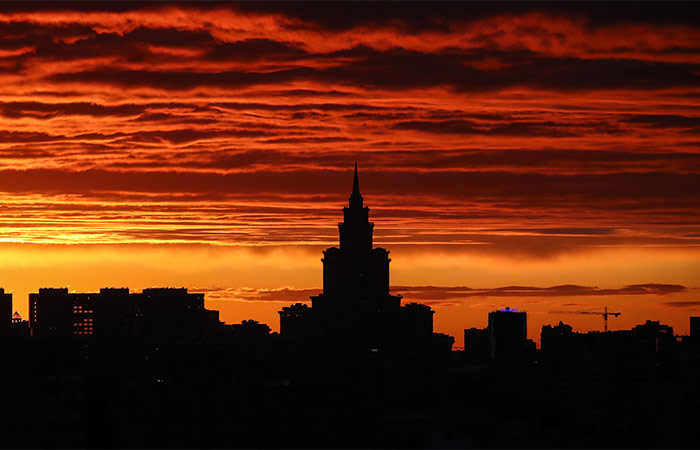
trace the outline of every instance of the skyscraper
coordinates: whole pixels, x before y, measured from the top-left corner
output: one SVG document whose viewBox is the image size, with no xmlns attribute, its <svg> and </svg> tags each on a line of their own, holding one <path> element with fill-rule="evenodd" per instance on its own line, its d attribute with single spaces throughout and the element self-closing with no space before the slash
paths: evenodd
<svg viewBox="0 0 700 450">
<path fill-rule="evenodd" d="M 0 288 L 0 332 L 3 332 L 9 329 L 12 321 L 12 294 L 6 293 L 3 288 Z"/>
<path fill-rule="evenodd" d="M 300 305 L 284 308 L 280 313 L 282 335 L 300 337 L 300 333 L 308 336 L 335 339 L 345 342 L 365 343 L 375 350 L 401 342 L 412 342 L 418 346 L 440 339 L 433 332 L 433 310 L 426 305 L 410 304 L 401 307 L 401 296 L 390 294 L 389 265 L 389 252 L 383 248 L 373 246 L 373 223 L 369 221 L 369 208 L 365 206 L 360 190 L 358 170 L 355 163 L 352 191 L 347 206 L 343 208 L 344 221 L 338 224 L 340 241 L 339 247 L 330 247 L 323 252 L 323 292 L 311 298 L 313 307 L 305 308 Z M 441 342 L 451 345 L 453 338 L 439 335 L 443 338 Z"/>
<path fill-rule="evenodd" d="M 352 192 L 349 198 L 349 205 L 343 208 L 344 221 L 339 224 L 340 246 L 326 249 L 323 253 L 323 292 L 312 298 L 312 308 L 323 317 L 323 327 L 333 333 L 355 330 L 359 327 L 364 328 L 363 332 L 378 332 L 371 327 L 381 325 L 373 322 L 388 314 L 395 312 L 400 306 L 401 297 L 389 294 L 389 252 L 382 248 L 373 248 L 373 223 L 369 221 L 369 208 L 364 205 L 359 186 L 359 179 L 356 163 L 354 175 Z"/>
<path fill-rule="evenodd" d="M 492 358 L 497 358 L 515 356 L 527 348 L 527 316 L 525 312 L 519 312 L 516 310 L 507 307 L 497 311 L 493 311 L 488 314 L 488 327 L 490 331 L 491 343 L 491 354 Z"/>
<path fill-rule="evenodd" d="M 184 288 L 149 288 L 140 293 L 132 293 L 126 288 L 102 288 L 99 293 L 69 293 L 67 288 L 41 288 L 38 293 L 29 293 L 29 325 L 33 336 L 54 338 L 58 337 L 90 340 L 93 350 L 113 354 L 120 352 L 126 355 L 135 354 L 138 346 L 146 353 L 154 353 L 196 351 L 208 330 L 219 325 L 218 312 L 204 309 L 204 294 L 190 293 Z"/>
</svg>

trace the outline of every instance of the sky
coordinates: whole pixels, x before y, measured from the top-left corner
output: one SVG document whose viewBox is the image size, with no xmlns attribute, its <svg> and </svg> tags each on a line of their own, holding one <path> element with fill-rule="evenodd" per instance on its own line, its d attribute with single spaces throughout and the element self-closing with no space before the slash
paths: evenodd
<svg viewBox="0 0 700 450">
<path fill-rule="evenodd" d="M 700 315 L 700 17 L 697 3 L 248 3 L 48 3 L 0 4 L 0 285 L 14 294 L 15 309 L 26 318 L 28 293 L 48 285 L 89 293 L 103 287 L 183 286 L 206 295 L 207 303 L 227 324 L 254 318 L 279 331 L 277 311 L 322 289 L 322 249 L 337 244 L 342 208 L 351 192 L 353 163 L 359 164 L 361 189 L 375 226 L 375 244 L 391 251 L 391 292 L 435 308 L 435 331 L 452 334 L 461 347 L 464 328 L 486 326 L 489 311 L 507 306 L 528 312 L 528 336 L 538 341 L 541 325 L 566 321 L 578 331 L 602 331 L 601 316 L 550 312 L 619 310 L 609 329 L 626 329 L 650 319 L 673 326 L 677 334 L 688 334 L 690 315 Z"/>
</svg>

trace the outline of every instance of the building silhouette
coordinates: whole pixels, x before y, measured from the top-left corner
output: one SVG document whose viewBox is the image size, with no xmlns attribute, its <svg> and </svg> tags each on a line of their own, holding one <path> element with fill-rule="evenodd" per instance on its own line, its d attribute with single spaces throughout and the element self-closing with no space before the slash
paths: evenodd
<svg viewBox="0 0 700 450">
<path fill-rule="evenodd" d="M 691 316 L 690 319 L 690 338 L 699 342 L 700 342 L 700 317 L 696 316 Z"/>
<path fill-rule="evenodd" d="M 487 359 L 491 358 L 491 339 L 490 330 L 487 328 L 481 329 L 473 327 L 472 328 L 464 330 L 464 348 L 465 354 L 475 359 Z"/>
<path fill-rule="evenodd" d="M 230 325 L 231 332 L 234 336 L 246 339 L 264 338 L 270 334 L 270 327 L 255 320 L 244 320 L 239 324 Z"/>
<path fill-rule="evenodd" d="M 578 333 L 565 323 L 542 327 L 540 350 L 527 337 L 527 313 L 507 308 L 488 313 L 488 327 L 465 329 L 465 351 L 451 351 L 453 338 L 433 332 L 433 310 L 425 304 L 402 304 L 402 297 L 390 294 L 389 251 L 372 246 L 373 225 L 360 191 L 356 165 L 352 190 L 339 230 L 340 244 L 323 251 L 323 292 L 306 303 L 294 303 L 279 310 L 280 334 L 254 319 L 227 326 L 218 320 L 218 312 L 204 308 L 204 295 L 181 288 L 155 288 L 136 293 L 126 288 L 105 288 L 96 293 L 71 293 L 65 288 L 43 288 L 29 296 L 29 323 L 12 311 L 12 295 L 0 290 L 0 307 L 10 333 L 0 334 L 0 383 L 8 387 L 5 398 L 10 414 L 0 424 L 3 447 L 16 448 L 546 448 L 700 448 L 700 318 L 690 318 L 691 336 L 675 337 L 673 327 L 651 320 L 624 331 Z"/>
<path fill-rule="evenodd" d="M 604 444 L 609 447 L 618 447 L 623 445 L 661 447 L 672 441 L 675 446 L 697 441 L 698 419 L 699 412 L 697 378 L 700 374 L 697 343 L 674 336 L 673 328 L 655 321 L 648 320 L 628 330 L 580 333 L 572 331 L 572 327 L 563 323 L 553 326 L 547 325 L 542 327 L 540 360 L 544 378 L 550 388 L 544 401 L 548 400 L 561 421 L 560 430 L 570 430 L 569 441 L 584 446 Z"/>
<path fill-rule="evenodd" d="M 527 316 L 526 312 L 506 307 L 497 311 L 493 311 L 488 314 L 488 325 L 491 344 L 490 348 L 491 352 L 491 357 L 495 359 L 500 358 L 516 356 L 520 354 L 528 348 L 527 329 Z"/>
<path fill-rule="evenodd" d="M 8 293 L 5 293 L 4 288 L 0 288 L 0 333 L 5 333 L 9 330 L 12 323 L 12 294 Z"/>
<path fill-rule="evenodd" d="M 488 327 L 483 329 L 474 328 L 464 329 L 465 345 L 465 354 L 472 358 L 481 359 L 487 358 L 501 360 L 528 357 L 527 353 L 535 350 L 535 343 L 527 338 L 527 313 L 506 307 L 496 311 L 488 312 Z"/>
<path fill-rule="evenodd" d="M 288 338 L 322 340 L 340 345 L 361 347 L 372 352 L 393 351 L 409 342 L 413 349 L 438 350 L 449 351 L 454 341 L 453 337 L 433 332 L 433 310 L 427 305 L 412 303 L 401 306 L 401 296 L 390 294 L 389 250 L 379 247 L 373 247 L 373 236 L 374 224 L 369 221 L 369 208 L 365 206 L 360 190 L 358 170 L 355 162 L 352 191 L 347 206 L 343 208 L 344 221 L 339 224 L 339 247 L 331 247 L 323 251 L 323 292 L 311 298 L 311 307 L 301 304 L 294 304 L 279 311 L 281 335 Z"/>
<path fill-rule="evenodd" d="M 124 356 L 144 351 L 161 353 L 195 351 L 202 342 L 206 333 L 219 324 L 218 312 L 204 309 L 204 294 L 190 293 L 184 288 L 146 288 L 140 293 L 131 293 L 128 288 L 102 288 L 99 293 L 69 293 L 67 288 L 41 288 L 38 293 L 29 293 L 29 326 L 32 336 L 39 338 L 68 339 L 82 338 L 97 352 L 120 353 Z"/>
<path fill-rule="evenodd" d="M 279 311 L 280 319 L 280 333 L 287 338 L 296 339 L 311 336 L 313 331 L 311 320 L 312 320 L 310 308 L 307 304 L 297 303 L 283 308 Z"/>
</svg>

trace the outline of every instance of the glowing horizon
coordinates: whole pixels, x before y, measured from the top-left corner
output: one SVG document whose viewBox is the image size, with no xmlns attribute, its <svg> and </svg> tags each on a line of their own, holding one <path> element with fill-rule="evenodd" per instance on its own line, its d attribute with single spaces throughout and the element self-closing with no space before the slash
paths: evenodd
<svg viewBox="0 0 700 450">
<path fill-rule="evenodd" d="M 700 28 L 681 6 L 627 5 L 635 14 L 609 14 L 605 5 L 550 5 L 414 4 L 400 8 L 345 4 L 100 4 L 96 5 L 6 5 L 0 9 L 0 205 L 0 286 L 15 294 L 15 308 L 26 318 L 26 294 L 45 285 L 70 285 L 73 289 L 94 291 L 108 285 L 126 285 L 136 290 L 160 284 L 203 289 L 228 323 L 254 317 L 277 329 L 276 309 L 321 287 L 321 249 L 337 244 L 337 221 L 352 184 L 352 163 L 358 160 L 363 194 L 375 227 L 375 244 L 392 251 L 392 284 L 405 301 L 426 301 L 436 309 L 435 331 L 451 333 L 461 342 L 461 329 L 485 325 L 487 309 L 511 306 L 528 311 L 530 337 L 539 336 L 539 326 L 564 320 L 580 331 L 601 329 L 598 317 L 554 317 L 547 312 L 569 302 L 576 309 L 626 309 L 609 323 L 611 329 L 628 328 L 647 319 L 661 320 L 683 333 L 689 315 L 700 314 L 697 277 L 700 267 Z M 513 298 L 495 294 L 508 285 L 532 288 Z M 582 289 L 537 291 L 568 284 Z M 627 290 L 625 286 L 667 286 Z"/>
</svg>

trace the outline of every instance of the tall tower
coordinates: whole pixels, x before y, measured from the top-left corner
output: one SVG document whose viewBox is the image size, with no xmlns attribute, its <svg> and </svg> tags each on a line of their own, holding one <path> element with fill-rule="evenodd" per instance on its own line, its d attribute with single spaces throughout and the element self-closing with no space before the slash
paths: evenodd
<svg viewBox="0 0 700 450">
<path fill-rule="evenodd" d="M 340 348 L 360 348 L 372 352 L 382 351 L 424 356 L 437 349 L 444 355 L 449 356 L 454 339 L 450 336 L 433 333 L 433 311 L 429 306 L 413 303 L 401 307 L 401 296 L 390 294 L 389 271 L 389 252 L 383 248 L 373 248 L 373 223 L 369 221 L 369 208 L 365 207 L 360 189 L 357 163 L 355 163 L 352 191 L 347 206 L 343 208 L 344 220 L 339 225 L 340 245 L 323 250 L 323 293 L 311 297 L 312 307 L 299 303 L 280 310 L 280 328 L 282 336 L 292 339 L 311 339 L 325 347 L 330 344 L 334 351 Z"/>
<path fill-rule="evenodd" d="M 343 208 L 344 221 L 339 224 L 340 246 L 326 249 L 322 260 L 324 265 L 323 293 L 312 298 L 314 307 L 326 308 L 347 313 L 357 313 L 363 310 L 379 311 L 400 307 L 400 296 L 392 296 L 389 292 L 389 252 L 382 248 L 373 248 L 373 223 L 369 221 L 369 208 L 364 205 L 359 183 L 357 163 L 355 165 L 352 191 L 347 206 Z"/>
<path fill-rule="evenodd" d="M 372 249 L 372 241 L 374 224 L 369 221 L 369 208 L 363 205 L 363 198 L 360 192 L 357 163 L 355 163 L 354 175 L 352 192 L 349 198 L 349 206 L 343 208 L 344 218 L 344 222 L 339 224 L 340 240 L 340 247 L 341 251 L 357 253 L 362 252 L 366 252 Z"/>
</svg>

